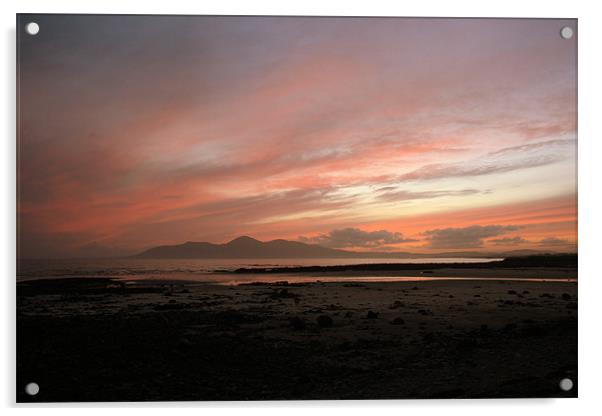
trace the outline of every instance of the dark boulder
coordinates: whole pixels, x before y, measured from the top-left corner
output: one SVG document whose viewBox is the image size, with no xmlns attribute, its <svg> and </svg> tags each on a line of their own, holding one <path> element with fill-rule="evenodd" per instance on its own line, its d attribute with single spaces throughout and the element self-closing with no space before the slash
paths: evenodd
<svg viewBox="0 0 602 416">
<path fill-rule="evenodd" d="M 324 328 L 331 327 L 333 326 L 333 321 L 331 317 L 327 315 L 321 315 L 316 318 L 317 323 L 320 327 Z"/>
</svg>

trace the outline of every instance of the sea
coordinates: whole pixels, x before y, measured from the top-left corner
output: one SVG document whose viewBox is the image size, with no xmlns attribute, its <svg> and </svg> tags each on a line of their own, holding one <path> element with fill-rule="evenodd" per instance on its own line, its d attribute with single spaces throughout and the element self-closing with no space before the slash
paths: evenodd
<svg viewBox="0 0 602 416">
<path fill-rule="evenodd" d="M 114 259 L 71 259 L 19 260 L 17 267 L 17 281 L 43 279 L 98 277 L 108 277 L 122 279 L 129 281 L 142 280 L 183 280 L 204 283 L 233 284 L 256 282 L 273 282 L 277 281 L 304 282 L 323 280 L 367 281 L 365 277 L 360 278 L 291 274 L 252 274 L 231 273 L 240 268 L 320 266 L 387 263 L 387 264 L 402 263 L 422 264 L 427 263 L 476 263 L 498 261 L 502 258 L 365 258 L 343 259 L 338 258 L 270 259 L 149 259 L 118 258 Z M 400 280 L 404 278 L 394 278 Z"/>
</svg>

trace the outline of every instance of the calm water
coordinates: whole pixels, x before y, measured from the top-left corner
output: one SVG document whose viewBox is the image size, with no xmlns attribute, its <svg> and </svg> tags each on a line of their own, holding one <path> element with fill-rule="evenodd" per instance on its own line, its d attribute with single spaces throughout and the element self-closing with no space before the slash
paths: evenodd
<svg viewBox="0 0 602 416">
<path fill-rule="evenodd" d="M 408 259 L 387 259 L 360 258 L 356 259 L 178 259 L 174 260 L 138 259 L 48 260 L 22 260 L 18 263 L 17 279 L 22 280 L 67 277 L 117 277 L 161 279 L 181 279 L 203 281 L 213 281 L 223 283 L 229 280 L 243 281 L 278 280 L 291 280 L 282 274 L 266 276 L 252 275 L 251 276 L 239 275 L 234 276 L 216 272 L 232 271 L 239 268 L 308 266 L 312 265 L 323 266 L 343 264 L 404 263 L 471 263 L 496 261 L 502 259 L 464 258 L 430 258 Z M 299 281 L 300 276 L 296 276 L 295 281 Z"/>
<path fill-rule="evenodd" d="M 253 275 L 235 274 L 237 275 L 229 275 L 207 276 L 206 282 L 223 285 L 235 285 L 253 282 L 270 283 L 274 283 L 280 281 L 286 281 L 289 283 L 298 283 L 321 282 L 327 283 L 332 282 L 360 283 L 379 282 L 402 282 L 431 281 L 451 281 L 455 280 L 462 281 L 513 281 L 546 282 L 564 282 L 566 283 L 577 282 L 577 279 L 571 278 L 528 278 L 506 277 L 453 277 L 439 276 L 435 277 L 427 276 L 365 276 L 353 277 L 355 276 L 305 275 L 301 274 Z"/>
</svg>

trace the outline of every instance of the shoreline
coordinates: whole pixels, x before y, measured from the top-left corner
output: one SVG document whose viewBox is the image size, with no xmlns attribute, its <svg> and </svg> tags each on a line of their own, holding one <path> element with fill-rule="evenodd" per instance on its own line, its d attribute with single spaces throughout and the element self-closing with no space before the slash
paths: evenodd
<svg viewBox="0 0 602 416">
<path fill-rule="evenodd" d="M 25 285 L 37 282 L 58 283 L 66 281 L 76 281 L 81 280 L 89 282 L 96 281 L 124 282 L 128 284 L 155 283 L 174 283 L 234 286 L 256 284 L 268 285 L 287 284 L 309 284 L 313 283 L 332 284 L 349 282 L 364 283 L 391 283 L 441 281 L 474 281 L 540 282 L 561 283 L 578 283 L 577 271 L 540 270 L 536 273 L 528 273 L 518 270 L 500 273 L 484 273 L 478 270 L 470 270 L 471 274 L 461 270 L 441 275 L 413 273 L 381 273 L 355 272 L 343 274 L 339 273 L 295 273 L 272 275 L 253 274 L 245 276 L 239 273 L 209 273 L 201 275 L 194 275 L 188 278 L 181 276 L 150 276 L 142 274 L 138 276 L 66 276 L 32 277 L 16 281 L 17 285 Z"/>
<path fill-rule="evenodd" d="M 474 269 L 485 270 L 504 270 L 508 269 L 523 270 L 529 270 L 547 268 L 566 270 L 577 269 L 577 255 L 567 254 L 565 255 L 543 255 L 519 257 L 510 257 L 499 261 L 481 262 L 431 263 L 376 263 L 354 264 L 297 266 L 238 268 L 233 272 L 248 274 L 276 273 L 353 272 L 402 272 L 419 271 L 423 272 L 444 269 L 461 269 L 470 270 Z"/>
<path fill-rule="evenodd" d="M 386 282 L 421 281 L 436 280 L 440 281 L 449 280 L 483 281 L 487 280 L 508 281 L 530 281 L 578 282 L 578 268 L 568 267 L 493 268 L 473 268 L 459 267 L 452 268 L 444 266 L 437 269 L 426 268 L 378 270 L 367 270 L 363 267 L 354 267 L 350 270 L 332 271 L 327 266 L 319 271 L 296 271 L 300 268 L 288 268 L 284 271 L 273 272 L 261 270 L 257 272 L 247 273 L 232 271 L 206 272 L 199 273 L 189 272 L 174 272 L 170 273 L 152 272 L 146 272 L 137 274 L 117 275 L 106 274 L 51 276 L 28 277 L 17 280 L 17 284 L 39 281 L 53 281 L 67 279 L 106 279 L 124 282 L 176 282 L 180 281 L 192 283 L 222 285 L 235 285 L 240 283 L 289 281 L 289 283 L 333 282 L 375 282 L 382 281 Z"/>
</svg>

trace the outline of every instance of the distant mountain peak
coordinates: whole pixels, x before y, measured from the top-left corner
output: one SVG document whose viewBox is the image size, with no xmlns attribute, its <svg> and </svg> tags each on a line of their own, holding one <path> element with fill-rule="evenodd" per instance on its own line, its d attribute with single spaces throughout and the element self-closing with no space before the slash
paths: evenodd
<svg viewBox="0 0 602 416">
<path fill-rule="evenodd" d="M 140 253 L 135 257 L 148 258 L 318 258 L 341 257 L 353 257 L 353 253 L 292 241 L 282 240 L 274 240 L 267 242 L 263 242 L 248 236 L 240 236 L 224 244 L 215 244 L 204 242 L 189 242 L 177 245 L 155 247 Z"/>
<path fill-rule="evenodd" d="M 240 236 L 228 242 L 227 244 L 229 244 L 241 242 L 252 242 L 256 243 L 260 242 L 260 241 L 256 239 L 249 236 Z"/>
<path fill-rule="evenodd" d="M 489 257 L 502 258 L 509 257 L 508 253 L 449 252 L 443 253 L 431 253 L 425 254 L 401 252 L 355 252 L 329 248 L 297 241 L 279 239 L 263 242 L 248 236 L 240 236 L 224 244 L 215 244 L 207 242 L 188 242 L 180 244 L 155 247 L 133 256 L 139 258 L 186 258 L 190 259 L 227 258 L 414 258 L 437 257 Z M 530 250 L 514 251 L 513 256 L 533 254 Z"/>
</svg>

